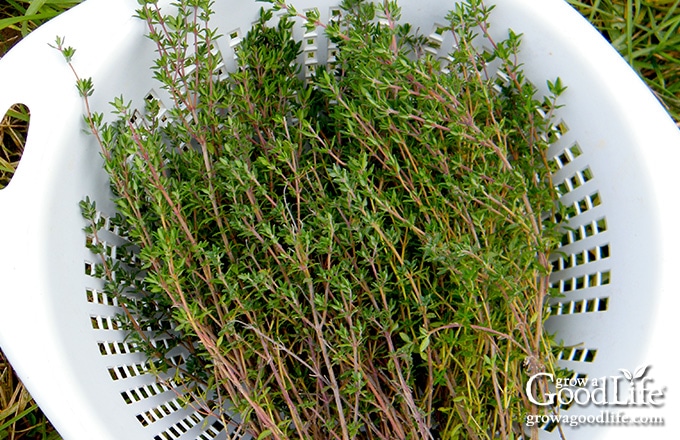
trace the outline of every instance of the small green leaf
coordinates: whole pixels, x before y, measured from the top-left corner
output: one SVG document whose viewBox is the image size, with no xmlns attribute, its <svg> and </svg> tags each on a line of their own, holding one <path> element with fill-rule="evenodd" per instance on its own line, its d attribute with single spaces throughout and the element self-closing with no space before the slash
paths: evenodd
<svg viewBox="0 0 680 440">
<path fill-rule="evenodd" d="M 428 348 L 430 344 L 430 337 L 428 334 L 421 342 L 419 348 L 420 353 L 424 353 Z"/>
</svg>

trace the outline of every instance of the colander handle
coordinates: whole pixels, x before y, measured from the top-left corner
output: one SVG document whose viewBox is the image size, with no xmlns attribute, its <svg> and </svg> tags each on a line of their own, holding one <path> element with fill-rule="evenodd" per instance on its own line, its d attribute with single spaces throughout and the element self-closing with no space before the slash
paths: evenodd
<svg viewBox="0 0 680 440">
<path fill-rule="evenodd" d="M 52 27 L 50 22 L 26 37 L 0 59 L 0 112 L 4 115 L 6 111 L 16 104 L 22 104 L 27 107 L 30 115 L 28 131 L 20 164 L 6 188 L 0 190 L 0 209 L 8 214 L 1 217 L 13 217 L 22 206 L 31 203 L 27 198 L 30 193 L 30 188 L 35 186 L 40 177 L 38 168 L 41 163 L 44 167 L 45 154 L 49 145 L 59 141 L 55 136 L 63 122 L 64 108 L 68 108 L 78 96 L 75 88 L 64 87 L 64 84 L 73 84 L 75 80 L 61 54 L 50 45 L 56 38 L 58 30 L 54 31 L 54 37 L 46 38 Z M 0 235 L 8 233 L 0 222 Z"/>
<path fill-rule="evenodd" d="M 17 213 L 20 209 L 19 202 L 21 195 L 19 190 L 21 185 L 16 183 L 21 179 L 13 179 L 19 170 L 16 169 L 11 172 L 8 183 L 0 187 L 0 227 L 0 243 L 3 243 L 3 250 L 8 243 L 5 237 L 11 235 L 12 228 L 10 224 L 15 218 Z M 6 116 L 11 109 L 17 104 L 24 104 L 30 111 L 30 107 L 26 102 L 31 100 L 21 93 L 23 82 L 15 73 L 11 68 L 14 63 L 5 62 L 5 59 L 0 59 L 0 115 Z M 25 139 L 27 140 L 23 146 L 23 151 L 29 150 L 29 143 L 32 143 L 34 136 L 29 136 L 27 132 Z M 2 172 L 9 173 L 4 168 Z M 8 148 L 11 146 L 7 145 L 2 148 Z M 29 126 L 29 130 L 33 127 Z M 16 193 L 16 197 L 12 196 Z"/>
</svg>

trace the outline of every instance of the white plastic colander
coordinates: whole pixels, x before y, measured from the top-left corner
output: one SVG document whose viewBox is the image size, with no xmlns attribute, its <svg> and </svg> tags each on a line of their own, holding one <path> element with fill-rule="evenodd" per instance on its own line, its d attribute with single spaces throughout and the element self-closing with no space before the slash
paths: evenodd
<svg viewBox="0 0 680 440">
<path fill-rule="evenodd" d="M 84 132 L 83 107 L 73 76 L 59 53 L 47 45 L 61 35 L 77 50 L 74 63 L 82 77 L 93 77 L 96 90 L 90 101 L 96 111 L 109 111 L 108 102 L 121 94 L 142 109 L 145 99 L 166 99 L 149 72 L 155 49 L 145 37 L 145 24 L 133 16 L 137 0 L 89 0 L 33 32 L 0 61 L 0 113 L 15 103 L 27 104 L 32 115 L 24 156 L 10 184 L 0 194 L 0 345 L 40 406 L 64 438 L 89 440 L 224 439 L 235 429 L 179 403 L 182 389 L 158 383 L 145 367 L 145 356 L 135 350 L 118 327 L 116 316 L 122 312 L 115 299 L 102 293 L 102 281 L 93 276 L 97 257 L 88 252 L 79 202 L 88 195 L 96 200 L 104 216 L 113 212 L 96 141 Z M 680 310 L 680 228 L 677 223 L 680 163 L 680 132 L 641 80 L 592 27 L 562 0 L 495 0 L 491 32 L 497 39 L 506 36 L 508 27 L 523 35 L 521 58 L 526 75 L 545 93 L 545 81 L 560 77 L 568 87 L 556 116 L 558 130 L 549 154 L 559 168 L 553 177 L 571 214 L 551 281 L 564 295 L 552 302 L 549 326 L 569 348 L 561 353 L 561 363 L 586 381 L 599 378 L 622 389 L 631 389 L 623 372 L 650 366 L 636 382 L 639 406 L 630 405 L 622 395 L 617 402 L 586 398 L 592 387 L 575 394 L 576 402 L 562 413 L 582 422 L 577 428 L 562 423 L 566 438 L 578 439 L 673 438 L 680 430 L 678 422 L 680 383 L 673 360 Z M 234 49 L 257 16 L 261 4 L 251 0 L 216 0 L 213 23 L 223 36 L 217 41 L 227 72 L 235 67 Z M 432 40 L 432 50 L 444 55 L 453 47 L 447 36 L 436 33 L 452 3 L 445 0 L 400 0 L 404 18 Z M 326 62 L 334 51 L 322 33 L 306 33 L 301 27 L 296 30 L 304 45 L 300 62 L 309 67 Z M 326 21 L 340 0 L 294 0 L 297 9 L 317 7 Z M 621 413 L 631 417 L 663 418 L 664 426 L 640 426 L 641 418 L 622 425 Z M 541 438 L 560 438 L 555 424 L 541 420 Z M 103 237 L 114 252 L 118 241 L 114 227 Z M 645 405 L 653 392 L 661 406 Z"/>
</svg>

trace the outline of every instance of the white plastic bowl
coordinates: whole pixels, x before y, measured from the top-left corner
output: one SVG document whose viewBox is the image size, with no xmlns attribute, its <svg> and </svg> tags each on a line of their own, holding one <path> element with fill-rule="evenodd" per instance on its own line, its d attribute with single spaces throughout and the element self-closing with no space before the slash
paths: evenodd
<svg viewBox="0 0 680 440">
<path fill-rule="evenodd" d="M 65 439 L 207 439 L 227 437 L 221 426 L 178 404 L 177 391 L 161 387 L 142 367 L 145 358 L 124 341 L 124 333 L 114 328 L 118 304 L 101 293 L 101 281 L 91 276 L 91 265 L 97 259 L 85 249 L 84 222 L 78 204 L 87 195 L 95 198 L 103 212 L 111 212 L 106 179 L 94 139 L 84 132 L 83 103 L 76 90 L 74 78 L 60 54 L 47 45 L 62 35 L 77 51 L 74 62 L 81 76 L 94 78 L 96 90 L 90 102 L 97 111 L 109 111 L 108 102 L 121 93 L 141 108 L 150 91 L 163 98 L 149 72 L 154 48 L 144 36 L 146 24 L 132 17 L 137 0 L 89 0 L 33 32 L 0 61 L 0 112 L 16 102 L 28 105 L 32 116 L 24 156 L 10 184 L 0 194 L 0 345 L 40 406 Z M 680 168 L 680 132 L 646 86 L 608 44 L 582 17 L 561 0 L 499 0 L 492 16 L 492 34 L 503 37 L 509 28 L 524 35 L 521 56 L 526 74 L 544 92 L 545 81 L 561 77 L 568 88 L 556 117 L 563 131 L 549 152 L 561 166 L 554 179 L 568 190 L 561 200 L 576 212 L 569 222 L 571 229 L 551 281 L 564 292 L 564 297 L 553 301 L 550 325 L 567 344 L 581 344 L 563 352 L 562 364 L 589 379 L 622 377 L 621 369 L 631 370 L 649 364 L 645 386 L 663 392 L 661 407 L 574 405 L 564 414 L 596 417 L 604 411 L 666 418 L 662 427 L 615 426 L 600 424 L 562 427 L 571 439 L 672 438 L 680 431 L 678 421 L 680 382 L 672 360 L 679 312 L 680 229 L 677 224 L 678 175 Z M 233 49 L 263 6 L 253 0 L 217 0 L 214 22 L 224 36 L 218 42 L 228 70 L 234 67 Z M 451 7 L 449 0 L 401 0 L 404 18 L 428 35 Z M 304 47 L 306 62 L 325 63 L 329 50 L 321 33 Z M 324 20 L 338 1 L 295 0 L 296 8 L 318 7 Z M 542 431 L 541 438 L 558 438 L 557 431 Z"/>
</svg>

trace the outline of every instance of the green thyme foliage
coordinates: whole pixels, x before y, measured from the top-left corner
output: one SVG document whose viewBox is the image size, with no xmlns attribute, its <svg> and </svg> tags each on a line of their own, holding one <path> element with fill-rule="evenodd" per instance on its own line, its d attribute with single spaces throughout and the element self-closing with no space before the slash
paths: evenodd
<svg viewBox="0 0 680 440">
<path fill-rule="evenodd" d="M 119 214 L 118 221 L 135 251 L 117 268 L 105 257 L 102 271 L 128 311 L 126 322 L 159 371 L 169 371 L 168 352 L 149 342 L 145 327 L 168 319 L 176 331 L 160 330 L 158 335 L 186 348 L 188 361 L 181 371 L 195 386 L 196 399 L 228 398 L 249 433 L 261 438 L 517 438 L 524 415 L 535 412 L 523 393 L 527 375 L 552 368 L 551 341 L 543 331 L 549 255 L 557 243 L 557 225 L 549 220 L 556 202 L 545 154 L 551 129 L 549 116 L 563 87 L 559 80 L 549 84 L 554 95 L 539 101 L 514 60 L 521 38 L 511 32 L 505 41 L 492 41 L 485 31 L 491 10 L 478 1 L 457 4 L 446 19 L 457 43 L 446 65 L 423 50 L 428 41 L 414 34 L 393 1 L 379 5 L 358 0 L 344 0 L 342 16 L 325 25 L 314 10 L 301 14 L 281 1 L 262 14 L 238 48 L 239 69 L 223 78 L 214 72 L 220 61 L 213 45 L 218 36 L 209 26 L 210 2 L 181 0 L 176 15 L 163 15 L 152 1 L 139 10 L 159 48 L 154 73 L 173 99 L 169 118 L 161 117 L 158 103 L 151 101 L 142 119 L 120 98 L 113 102 L 120 121 L 104 125 L 99 114 L 87 118 L 101 143 Z M 320 69 L 308 84 L 298 79 L 300 44 L 293 39 L 293 24 L 300 19 L 307 28 L 322 27 L 339 48 L 336 66 Z M 493 52 L 478 52 L 471 43 L 476 35 L 488 40 Z M 84 203 L 92 235 L 99 229 L 92 204 Z M 205 402 L 204 411 L 220 414 L 225 403 L 218 399 Z M 273 10 L 286 11 L 274 25 Z"/>
</svg>

